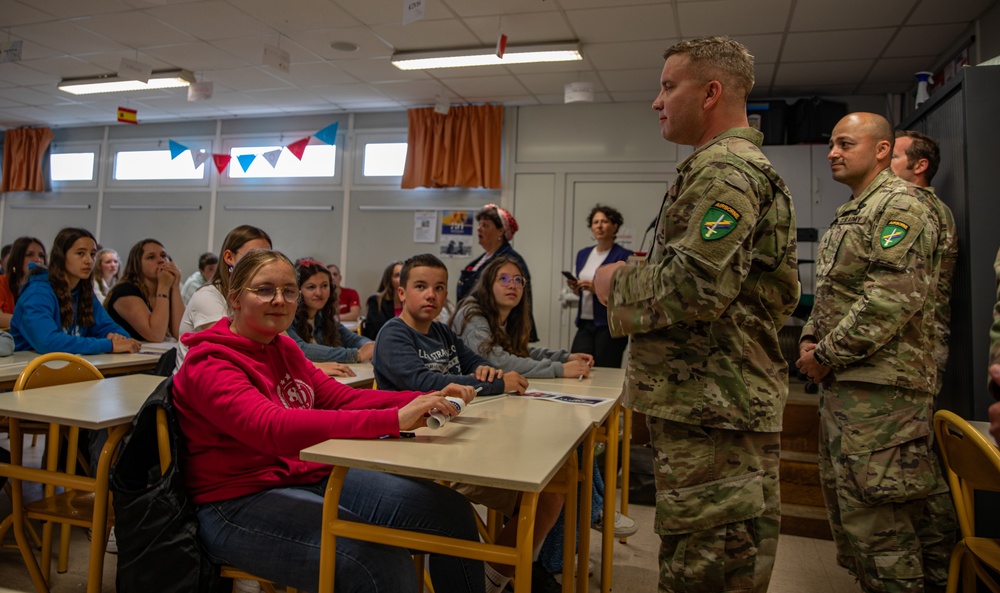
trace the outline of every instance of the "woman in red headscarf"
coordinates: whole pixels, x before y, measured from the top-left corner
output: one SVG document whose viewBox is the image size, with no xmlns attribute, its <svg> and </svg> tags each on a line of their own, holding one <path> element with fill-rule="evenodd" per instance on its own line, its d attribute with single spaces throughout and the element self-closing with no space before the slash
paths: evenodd
<svg viewBox="0 0 1000 593">
<path fill-rule="evenodd" d="M 526 300 L 531 304 L 531 292 L 530 273 L 523 257 L 515 251 L 510 242 L 518 229 L 518 224 L 510 212 L 494 204 L 487 204 L 476 215 L 478 241 L 485 253 L 476 258 L 462 270 L 457 285 L 456 302 L 460 301 L 471 292 L 482 270 L 491 259 L 497 256 L 505 256 L 514 260 L 523 271 L 523 275 L 528 280 L 525 293 Z M 529 307 L 528 314 L 531 321 L 530 342 L 538 341 L 532 310 Z"/>
</svg>

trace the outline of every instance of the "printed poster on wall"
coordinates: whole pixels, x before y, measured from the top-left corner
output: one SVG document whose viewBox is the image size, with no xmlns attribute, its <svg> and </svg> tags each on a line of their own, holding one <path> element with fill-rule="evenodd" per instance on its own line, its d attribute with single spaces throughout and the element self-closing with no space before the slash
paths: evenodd
<svg viewBox="0 0 1000 593">
<path fill-rule="evenodd" d="M 414 232 L 413 239 L 415 243 L 434 243 L 436 238 L 437 216 L 437 211 L 416 211 L 414 214 Z"/>
<path fill-rule="evenodd" d="M 440 256 L 449 258 L 462 257 L 472 257 L 474 212 L 470 210 L 444 210 L 442 214 L 440 250 Z"/>
</svg>

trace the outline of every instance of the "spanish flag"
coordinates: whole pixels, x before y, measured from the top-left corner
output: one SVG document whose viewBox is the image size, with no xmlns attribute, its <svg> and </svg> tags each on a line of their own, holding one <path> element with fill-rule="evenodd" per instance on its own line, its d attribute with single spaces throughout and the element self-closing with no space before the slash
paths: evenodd
<svg viewBox="0 0 1000 593">
<path fill-rule="evenodd" d="M 133 124 L 137 124 L 137 111 L 135 110 L 122 107 L 118 107 L 117 116 L 118 122 Z"/>
</svg>

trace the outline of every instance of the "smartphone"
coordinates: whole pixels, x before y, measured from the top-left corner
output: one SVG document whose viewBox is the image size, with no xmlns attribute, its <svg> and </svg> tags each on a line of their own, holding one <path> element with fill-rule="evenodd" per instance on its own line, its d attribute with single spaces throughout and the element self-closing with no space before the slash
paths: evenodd
<svg viewBox="0 0 1000 593">
<path fill-rule="evenodd" d="M 575 276 L 571 273 L 567 271 L 561 271 L 562 275 L 571 281 L 575 281 L 577 280 Z"/>
</svg>

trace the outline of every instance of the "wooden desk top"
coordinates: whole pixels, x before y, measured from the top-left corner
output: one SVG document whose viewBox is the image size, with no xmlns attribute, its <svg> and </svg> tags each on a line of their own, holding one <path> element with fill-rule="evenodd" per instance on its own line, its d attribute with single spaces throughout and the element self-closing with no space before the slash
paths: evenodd
<svg viewBox="0 0 1000 593">
<path fill-rule="evenodd" d="M 150 375 L 134 374 L 56 386 L 0 393 L 0 416 L 10 416 L 25 420 L 64 424 L 97 430 L 130 422 L 146 399 L 164 378 Z"/>
<path fill-rule="evenodd" d="M 369 363 L 358 363 L 347 365 L 356 373 L 356 377 L 332 377 L 340 383 L 354 387 L 369 388 L 374 380 L 374 371 L 373 366 Z"/>
<path fill-rule="evenodd" d="M 431 479 L 438 479 L 533 492 L 540 492 L 560 468 L 573 450 L 593 428 L 595 408 L 535 400 L 531 398 L 498 396 L 469 406 L 458 416 L 437 430 L 419 428 L 415 438 L 360 440 L 335 439 L 318 444 L 301 451 L 301 458 L 305 460 Z M 614 404 L 610 398 L 606 404 L 596 407 L 606 415 Z"/>
<path fill-rule="evenodd" d="M 101 371 L 105 375 L 144 370 L 154 368 L 159 359 L 159 354 L 121 353 L 110 354 L 80 355 L 87 360 Z M 19 351 L 8 357 L 0 357 L 0 389 L 11 389 L 14 383 L 21 372 L 32 360 L 39 356 L 35 351 Z"/>
<path fill-rule="evenodd" d="M 569 393 L 566 389 L 590 388 L 591 387 L 615 390 L 621 394 L 625 380 L 625 373 L 624 369 L 606 368 L 592 368 L 590 376 L 581 381 L 576 378 L 562 378 L 528 379 L 530 388 L 545 385 L 552 389 L 556 386 L 563 387 L 558 391 Z"/>
</svg>

